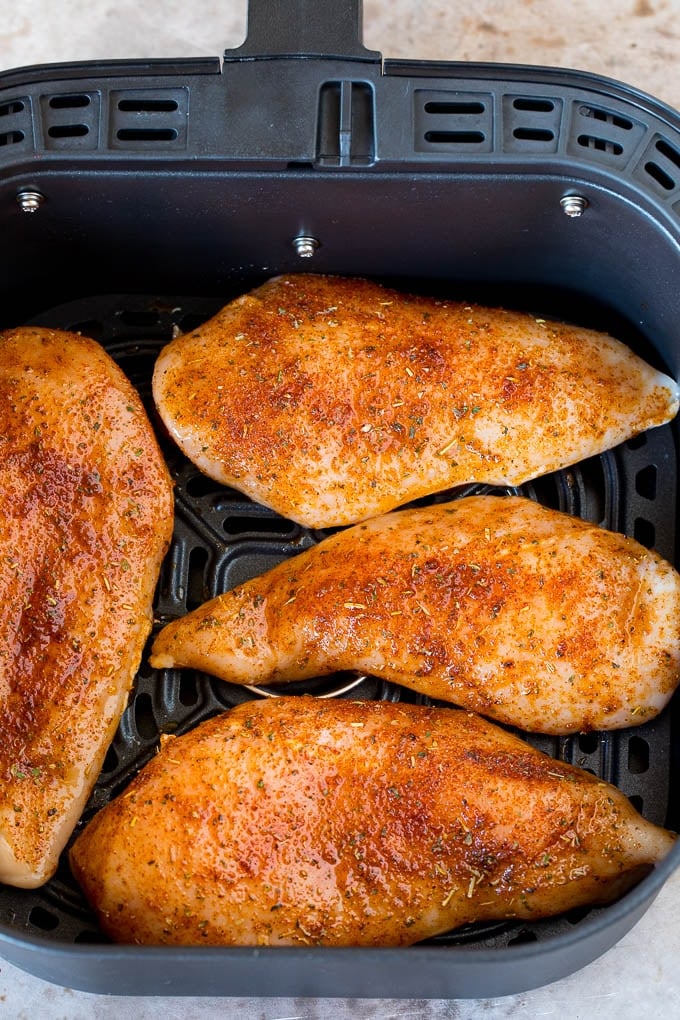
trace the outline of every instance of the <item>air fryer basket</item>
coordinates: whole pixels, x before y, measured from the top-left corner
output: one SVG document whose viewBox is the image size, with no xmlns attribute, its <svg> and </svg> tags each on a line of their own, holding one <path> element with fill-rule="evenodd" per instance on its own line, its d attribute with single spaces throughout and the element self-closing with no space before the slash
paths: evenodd
<svg viewBox="0 0 680 1020">
<path fill-rule="evenodd" d="M 303 529 L 201 476 L 163 435 L 150 398 L 151 368 L 160 349 L 177 332 L 193 328 L 234 296 L 278 272 L 312 271 L 371 276 L 407 288 L 520 307 L 611 331 L 665 371 L 680 377 L 680 118 L 676 112 L 621 84 L 575 72 L 518 66 L 386 61 L 360 44 L 360 0 L 282 3 L 250 0 L 248 40 L 223 60 L 120 62 L 28 68 L 0 75 L 0 223 L 4 240 L 0 328 L 27 322 L 82 331 L 104 344 L 142 393 L 176 482 L 177 530 L 157 587 L 156 626 L 320 540 L 324 533 Z M 294 996 L 483 997 L 516 992 L 566 976 L 608 949 L 638 920 L 678 862 L 680 848 L 619 903 L 543 921 L 470 926 L 405 950 L 133 947 L 107 945 L 63 861 L 55 877 L 38 891 L 0 887 L 0 951 L 8 960 L 50 981 L 99 992 Z M 649 432 L 612 451 L 521 488 L 534 499 L 628 534 L 677 562 L 678 433 L 674 425 Z M 234 687 L 197 672 L 152 671 L 145 658 L 84 820 L 118 793 L 157 749 L 161 733 L 178 733 L 244 699 L 273 693 Z M 679 829 L 677 699 L 658 719 L 633 730 L 558 738 L 530 736 L 532 744 L 618 784 L 649 820 Z M 318 696 L 424 700 L 371 677 L 341 675 L 293 686 Z"/>
</svg>

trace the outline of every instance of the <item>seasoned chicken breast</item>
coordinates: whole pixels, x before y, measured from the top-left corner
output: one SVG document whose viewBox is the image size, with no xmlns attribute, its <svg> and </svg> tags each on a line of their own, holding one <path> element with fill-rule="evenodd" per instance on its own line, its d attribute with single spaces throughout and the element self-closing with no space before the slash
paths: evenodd
<svg viewBox="0 0 680 1020">
<path fill-rule="evenodd" d="M 52 873 L 96 780 L 108 746 L 118 724 L 151 624 L 151 603 L 161 561 L 171 537 L 173 514 L 171 482 L 141 401 L 121 371 L 99 344 L 78 335 L 37 328 L 20 328 L 0 334 L 0 734 L 0 881 L 29 888 L 45 883 Z"/>
<path fill-rule="evenodd" d="M 527 730 L 556 733 L 625 727 L 650 719 L 666 705 L 680 678 L 680 576 L 669 563 L 630 539 L 520 497 L 474 496 L 426 508 L 396 511 L 341 532 L 167 625 L 156 637 L 150 659 L 156 667 L 194 667 L 240 684 L 279 684 L 347 669 L 372 674 Z"/>
<path fill-rule="evenodd" d="M 647 365 L 620 342 L 602 334 L 513 312 L 402 294 L 365 280 L 303 275 L 276 278 L 232 302 L 205 325 L 171 342 L 158 358 L 153 380 L 154 399 L 167 429 L 186 455 L 206 474 L 305 526 L 324 527 L 349 524 L 387 511 L 416 498 L 469 481 L 515 485 L 596 454 L 676 415 L 679 391 L 676 382 Z"/>
<path fill-rule="evenodd" d="M 107 934 L 118 942 L 193 945 L 407 945 L 472 921 L 550 916 L 583 905 L 609 902 L 630 887 L 671 849 L 673 836 L 641 818 L 621 792 L 588 773 L 548 757 L 480 717 L 452 709 L 377 702 L 284 698 L 245 703 L 168 742 L 121 796 L 96 815 L 76 841 L 70 853 L 71 867 Z"/>
</svg>

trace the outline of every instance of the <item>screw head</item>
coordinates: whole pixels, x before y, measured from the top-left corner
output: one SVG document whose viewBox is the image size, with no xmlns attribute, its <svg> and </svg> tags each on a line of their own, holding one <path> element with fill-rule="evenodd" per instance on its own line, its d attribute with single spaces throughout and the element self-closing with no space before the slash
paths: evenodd
<svg viewBox="0 0 680 1020">
<path fill-rule="evenodd" d="M 579 195 L 567 195 L 560 200 L 560 204 L 563 211 L 566 215 L 572 218 L 579 217 L 583 214 L 588 205 L 587 199 Z"/>
<path fill-rule="evenodd" d="M 18 192 L 16 199 L 18 205 L 22 212 L 29 213 L 34 213 L 38 211 L 46 199 L 43 194 L 36 190 L 29 189 Z"/>
<path fill-rule="evenodd" d="M 314 237 L 307 235 L 299 235 L 293 239 L 292 244 L 297 255 L 301 258 L 312 258 L 320 245 L 320 242 Z"/>
</svg>

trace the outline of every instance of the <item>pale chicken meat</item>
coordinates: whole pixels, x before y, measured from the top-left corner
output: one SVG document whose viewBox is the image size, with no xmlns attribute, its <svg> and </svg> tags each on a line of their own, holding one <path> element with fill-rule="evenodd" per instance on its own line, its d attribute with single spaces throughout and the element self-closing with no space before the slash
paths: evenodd
<svg viewBox="0 0 680 1020">
<path fill-rule="evenodd" d="M 141 400 L 123 373 L 99 344 L 75 334 L 36 328 L 19 328 L 0 334 L 0 734 L 0 882 L 31 888 L 47 882 L 91 792 L 124 707 L 152 622 L 152 600 L 160 566 L 172 533 L 173 505 L 171 481 Z"/>
<path fill-rule="evenodd" d="M 233 301 L 203 326 L 172 341 L 159 356 L 152 381 L 155 402 L 168 431 L 188 458 L 208 475 L 303 525 L 314 527 L 347 525 L 388 511 L 424 495 L 469 482 L 516 485 L 587 458 L 674 417 L 679 406 L 677 382 L 646 364 L 622 343 L 608 335 L 515 312 L 401 293 L 366 280 L 302 274 L 275 278 Z"/>
<path fill-rule="evenodd" d="M 549 757 L 477 715 L 459 710 L 402 704 L 286 697 L 245 703 L 168 742 L 119 797 L 101 810 L 79 835 L 69 854 L 72 869 L 108 937 L 124 943 L 195 945 L 323 945 L 404 946 L 477 920 L 533 919 L 615 899 L 644 876 L 673 847 L 673 835 L 643 819 L 619 790 L 582 770 Z"/>
<path fill-rule="evenodd" d="M 429 507 L 395 511 L 344 530 L 167 624 L 154 639 L 151 661 L 157 667 L 193 667 L 238 684 L 279 685 L 348 669 L 370 674 L 528 730 L 555 733 L 622 728 L 649 720 L 667 704 L 680 678 L 680 576 L 669 563 L 634 540 L 521 497 L 479 495 Z"/>
</svg>

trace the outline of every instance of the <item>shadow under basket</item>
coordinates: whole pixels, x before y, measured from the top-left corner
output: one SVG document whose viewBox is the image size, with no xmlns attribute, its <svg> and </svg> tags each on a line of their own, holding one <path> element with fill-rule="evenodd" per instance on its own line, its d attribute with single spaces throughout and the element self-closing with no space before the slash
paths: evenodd
<svg viewBox="0 0 680 1020">
<path fill-rule="evenodd" d="M 149 381 L 157 354 L 174 335 L 196 327 L 230 299 L 275 274 L 304 271 L 368 276 L 405 289 L 513 307 L 610 331 L 659 368 L 680 378 L 680 115 L 621 83 L 582 73 L 526 66 L 385 60 L 360 44 L 360 3 L 298 0 L 292 5 L 251 0 L 247 42 L 219 59 L 64 64 L 20 69 L 0 74 L 0 229 L 3 237 L 0 329 L 27 322 L 80 331 L 103 343 L 138 389 L 156 427 L 176 485 L 176 529 L 156 593 L 156 627 L 323 539 L 324 532 L 304 529 L 202 476 L 165 437 L 152 406 Z M 38 891 L 0 887 L 0 954 L 38 977 L 89 991 L 120 994 L 430 998 L 490 997 L 520 992 L 570 974 L 613 946 L 643 914 L 679 861 L 680 848 L 616 904 L 542 921 L 472 925 L 407 949 L 249 948 L 163 948 L 107 944 L 63 860 L 54 878 Z M 606 453 L 511 491 L 632 536 L 677 564 L 678 437 L 675 423 L 642 435 Z M 180 733 L 247 698 L 269 696 L 272 691 L 237 688 L 195 671 L 153 671 L 144 656 L 129 703 L 82 821 L 118 794 L 158 748 L 161 733 Z M 651 822 L 680 828 L 678 707 L 676 699 L 660 717 L 633 730 L 556 738 L 528 735 L 529 742 L 618 786 Z M 294 685 L 286 693 L 412 701 L 426 699 L 373 678 L 343 674 Z M 472 486 L 435 496 L 436 501 L 490 489 Z"/>
</svg>

